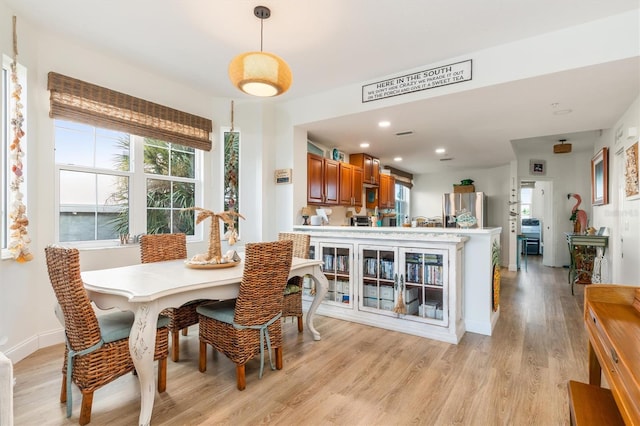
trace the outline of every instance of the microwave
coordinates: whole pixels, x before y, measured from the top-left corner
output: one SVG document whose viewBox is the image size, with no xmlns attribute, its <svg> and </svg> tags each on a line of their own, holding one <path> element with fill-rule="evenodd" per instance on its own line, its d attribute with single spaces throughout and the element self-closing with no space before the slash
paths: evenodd
<svg viewBox="0 0 640 426">
<path fill-rule="evenodd" d="M 368 216 L 352 216 L 351 219 L 351 225 L 354 226 L 371 226 L 371 224 L 370 220 Z"/>
</svg>

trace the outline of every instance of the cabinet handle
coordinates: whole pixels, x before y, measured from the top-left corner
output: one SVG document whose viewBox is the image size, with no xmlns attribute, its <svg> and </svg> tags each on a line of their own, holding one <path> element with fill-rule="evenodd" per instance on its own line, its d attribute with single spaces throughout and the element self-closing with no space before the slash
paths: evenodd
<svg viewBox="0 0 640 426">
<path fill-rule="evenodd" d="M 617 364 L 619 360 L 617 354 L 613 348 L 611 350 L 611 357 L 614 362 L 615 363 Z"/>
</svg>

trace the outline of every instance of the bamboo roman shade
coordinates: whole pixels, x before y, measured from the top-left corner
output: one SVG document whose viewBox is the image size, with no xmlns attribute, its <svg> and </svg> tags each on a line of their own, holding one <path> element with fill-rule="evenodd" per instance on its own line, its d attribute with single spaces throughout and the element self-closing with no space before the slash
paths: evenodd
<svg viewBox="0 0 640 426">
<path fill-rule="evenodd" d="M 384 168 L 390 170 L 390 174 L 395 178 L 395 182 L 400 185 L 404 186 L 411 189 L 413 185 L 413 176 L 412 174 L 395 168 L 390 166 L 384 166 Z"/>
<path fill-rule="evenodd" d="M 50 117 L 67 119 L 96 126 L 180 144 L 207 151 L 211 150 L 210 134 L 212 130 L 212 120 L 190 114 L 89 83 L 53 72 L 48 73 L 48 89 L 50 93 Z"/>
</svg>

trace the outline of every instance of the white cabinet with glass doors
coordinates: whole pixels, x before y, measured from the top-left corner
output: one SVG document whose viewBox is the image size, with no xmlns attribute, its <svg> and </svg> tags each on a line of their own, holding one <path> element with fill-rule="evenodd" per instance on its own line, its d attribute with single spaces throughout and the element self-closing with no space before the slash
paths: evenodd
<svg viewBox="0 0 640 426">
<path fill-rule="evenodd" d="M 359 297 L 358 309 L 401 318 L 406 320 L 419 321 L 447 327 L 449 323 L 448 294 L 448 254 L 446 250 L 365 245 L 359 245 L 360 274 L 358 283 Z"/>
<path fill-rule="evenodd" d="M 457 236 L 419 238 L 404 241 L 397 236 L 377 235 L 373 239 L 370 234 L 350 234 L 341 239 L 338 235 L 318 237 L 311 233 L 311 257 L 322 260 L 322 267 L 329 283 L 328 294 L 317 310 L 318 314 L 373 326 L 453 343 L 457 343 L 464 333 L 465 328 L 462 309 L 462 268 L 464 247 L 467 237 Z M 310 280 L 306 280 L 303 299 L 308 309 L 313 293 Z"/>
<path fill-rule="evenodd" d="M 338 306 L 353 309 L 353 278 L 353 245 L 349 244 L 333 243 L 318 243 L 313 241 L 310 245 L 310 253 L 308 257 L 324 261 L 321 266 L 329 284 L 329 288 L 327 293 L 323 302 L 330 305 Z M 303 285 L 303 298 L 308 301 L 312 301 L 315 293 L 312 280 L 306 279 Z"/>
</svg>

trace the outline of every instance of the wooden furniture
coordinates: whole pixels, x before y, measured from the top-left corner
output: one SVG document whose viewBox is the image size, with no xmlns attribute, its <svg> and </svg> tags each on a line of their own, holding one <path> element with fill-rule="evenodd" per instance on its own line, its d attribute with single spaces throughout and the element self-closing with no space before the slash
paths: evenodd
<svg viewBox="0 0 640 426">
<path fill-rule="evenodd" d="M 570 406 L 570 424 L 573 426 L 601 426 L 605 425 L 610 426 L 624 426 L 624 422 L 619 412 L 614 398 L 610 390 L 601 387 L 569 380 L 568 386 Z"/>
<path fill-rule="evenodd" d="M 640 287 L 635 287 L 610 284 L 594 284 L 585 287 L 584 304 L 584 319 L 589 339 L 589 384 L 600 386 L 603 373 L 610 388 L 621 417 L 627 425 L 640 425 Z M 574 403 L 574 410 L 578 408 Z"/>
<path fill-rule="evenodd" d="M 591 277 L 593 273 L 594 260 L 598 255 L 598 248 L 602 249 L 601 256 L 604 256 L 606 248 L 608 245 L 608 236 L 587 235 L 581 234 L 565 233 L 570 255 L 570 265 L 568 275 L 568 280 L 571 286 L 571 291 L 574 295 L 574 284 L 591 284 Z"/>
<path fill-rule="evenodd" d="M 175 260 L 90 271 L 81 272 L 82 279 L 92 301 L 99 307 L 104 309 L 113 307 L 133 311 L 135 315 L 135 321 L 130 333 L 130 353 L 135 354 L 133 360 L 140 382 L 141 402 L 139 424 L 147 426 L 150 422 L 155 394 L 152 384 L 154 375 L 152 352 L 148 350 L 148 342 L 153 341 L 154 335 L 152 326 L 160 311 L 166 308 L 180 306 L 191 300 L 204 299 L 224 300 L 236 298 L 238 294 L 243 272 L 243 263 L 234 267 L 218 269 L 195 269 L 186 267 L 183 260 Z M 315 340 L 320 340 L 320 336 L 313 323 L 317 307 L 327 291 L 328 283 L 320 268 L 321 261 L 293 258 L 289 277 L 309 275 L 316 285 L 316 296 L 307 313 L 307 328 Z"/>
<path fill-rule="evenodd" d="M 56 295 L 59 309 L 57 313 L 65 329 L 66 344 L 62 372 L 62 383 L 59 402 L 67 403 L 67 418 L 72 414 L 72 399 L 71 382 L 75 383 L 81 390 L 82 400 L 79 424 L 84 425 L 90 422 L 93 397 L 94 391 L 121 376 L 134 370 L 134 362 L 129 350 L 129 334 L 133 327 L 133 315 L 129 312 L 118 312 L 97 317 L 81 278 L 78 250 L 50 246 L 45 248 L 46 263 L 51 284 Z M 153 348 L 153 352 L 148 350 L 150 364 L 154 359 L 158 361 L 158 392 L 164 392 L 166 388 L 166 374 L 168 350 L 168 337 L 167 320 L 159 321 L 157 314 L 150 318 L 149 329 L 146 338 L 136 343 L 147 348 Z"/>
<path fill-rule="evenodd" d="M 362 206 L 363 192 L 363 168 L 348 163 L 340 162 L 339 165 L 339 204 L 346 206 Z"/>
<path fill-rule="evenodd" d="M 282 314 L 283 317 L 297 317 L 298 329 L 299 333 L 303 331 L 303 318 L 302 299 L 303 277 L 294 277 L 288 280 L 284 296 Z M 279 241 L 288 240 L 293 241 L 293 256 L 300 258 L 308 258 L 309 254 L 310 238 L 309 234 L 301 233 L 292 233 L 279 233 Z"/>
<path fill-rule="evenodd" d="M 450 259 L 451 264 L 449 268 L 455 272 L 455 276 L 449 276 L 449 290 L 456 283 L 456 300 L 460 305 L 457 312 L 464 313 L 464 321 L 455 320 L 462 330 L 456 333 L 471 332 L 491 336 L 500 316 L 501 308 L 494 309 L 496 298 L 496 289 L 499 284 L 495 279 L 492 254 L 496 246 L 500 248 L 500 236 L 503 228 L 495 227 L 487 227 L 479 229 L 420 227 L 410 228 L 400 227 L 338 226 L 311 226 L 295 225 L 292 230 L 311 234 L 311 249 L 316 259 L 322 259 L 318 246 L 321 241 L 331 243 L 342 251 L 349 251 L 344 247 L 350 247 L 351 257 L 358 252 L 353 252 L 354 244 L 368 242 L 375 244 L 381 242 L 402 247 L 418 247 L 432 243 L 436 245 L 465 241 L 463 260 L 454 262 Z M 331 311 L 339 318 L 352 317 L 350 310 L 346 312 L 342 304 L 338 307 L 331 303 Z M 441 336 L 435 337 L 434 330 L 442 330 L 434 327 L 423 327 L 418 330 L 418 335 L 444 340 Z M 341 283 L 350 281 L 354 285 L 355 272 L 345 273 L 341 272 L 339 276 Z M 407 321 L 388 321 L 396 324 L 396 330 L 408 332 Z M 371 317 L 371 325 L 377 325 L 377 317 Z M 308 289 L 304 288 L 303 293 L 303 305 L 305 302 L 305 295 Z M 350 263 L 355 265 L 358 259 L 353 257 Z M 459 278 L 462 282 L 461 288 L 457 288 Z M 326 312 L 324 307 L 330 302 L 323 304 L 322 314 Z M 451 340 L 451 335 L 445 338 Z"/>
<path fill-rule="evenodd" d="M 391 209 L 395 208 L 395 179 L 390 175 L 380 174 L 379 179 L 379 194 L 378 207 L 384 209 Z"/>
<path fill-rule="evenodd" d="M 140 240 L 141 262 L 146 263 L 187 258 L 186 235 L 182 233 L 175 234 L 155 234 L 143 235 Z M 188 327 L 198 323 L 198 316 L 195 308 L 203 301 L 190 301 L 184 305 L 176 308 L 168 308 L 162 311 L 160 315 L 166 315 L 169 319 L 169 329 L 171 333 L 171 359 L 175 362 L 179 362 L 179 340 L 180 330 L 186 336 L 188 332 Z"/>
<path fill-rule="evenodd" d="M 199 371 L 206 372 L 206 348 L 208 344 L 229 358 L 236 366 L 237 389 L 242 390 L 246 388 L 245 364 L 260 352 L 260 379 L 264 368 L 264 352 L 266 346 L 272 370 L 283 368 L 282 327 L 280 319 L 282 315 L 283 297 L 291 265 L 293 244 L 293 240 L 282 240 L 277 242 L 251 243 L 246 245 L 245 265 L 237 299 L 230 302 L 221 302 L 201 305 L 197 309 L 199 316 Z M 271 349 L 275 350 L 276 366 L 271 362 Z"/>
<path fill-rule="evenodd" d="M 324 315 L 457 344 L 464 333 L 464 322 L 462 316 L 462 267 L 464 246 L 468 238 L 455 235 L 418 237 L 412 232 L 399 237 L 394 233 L 390 235 L 375 232 L 373 227 L 370 232 L 349 232 L 355 228 L 348 227 L 342 232 L 331 232 L 322 226 L 323 230 L 310 229 L 312 251 L 317 259 L 322 260 L 322 269 L 329 283 L 329 289 L 319 310 Z M 311 288 L 303 288 L 303 301 L 310 296 Z"/>
<path fill-rule="evenodd" d="M 339 171 L 339 162 L 321 157 L 315 154 L 307 153 L 307 202 L 310 204 L 335 205 L 340 204 L 339 195 Z"/>
<path fill-rule="evenodd" d="M 356 154 L 350 154 L 349 159 L 350 164 L 352 164 L 362 168 L 364 173 L 363 181 L 365 185 L 366 184 L 375 186 L 379 185 L 380 167 L 380 160 L 368 154 L 362 153 L 358 153 Z"/>
<path fill-rule="evenodd" d="M 307 153 L 307 200 L 308 204 L 330 205 L 359 206 L 363 205 L 363 168 L 351 164 L 324 158 L 315 154 Z"/>
</svg>

